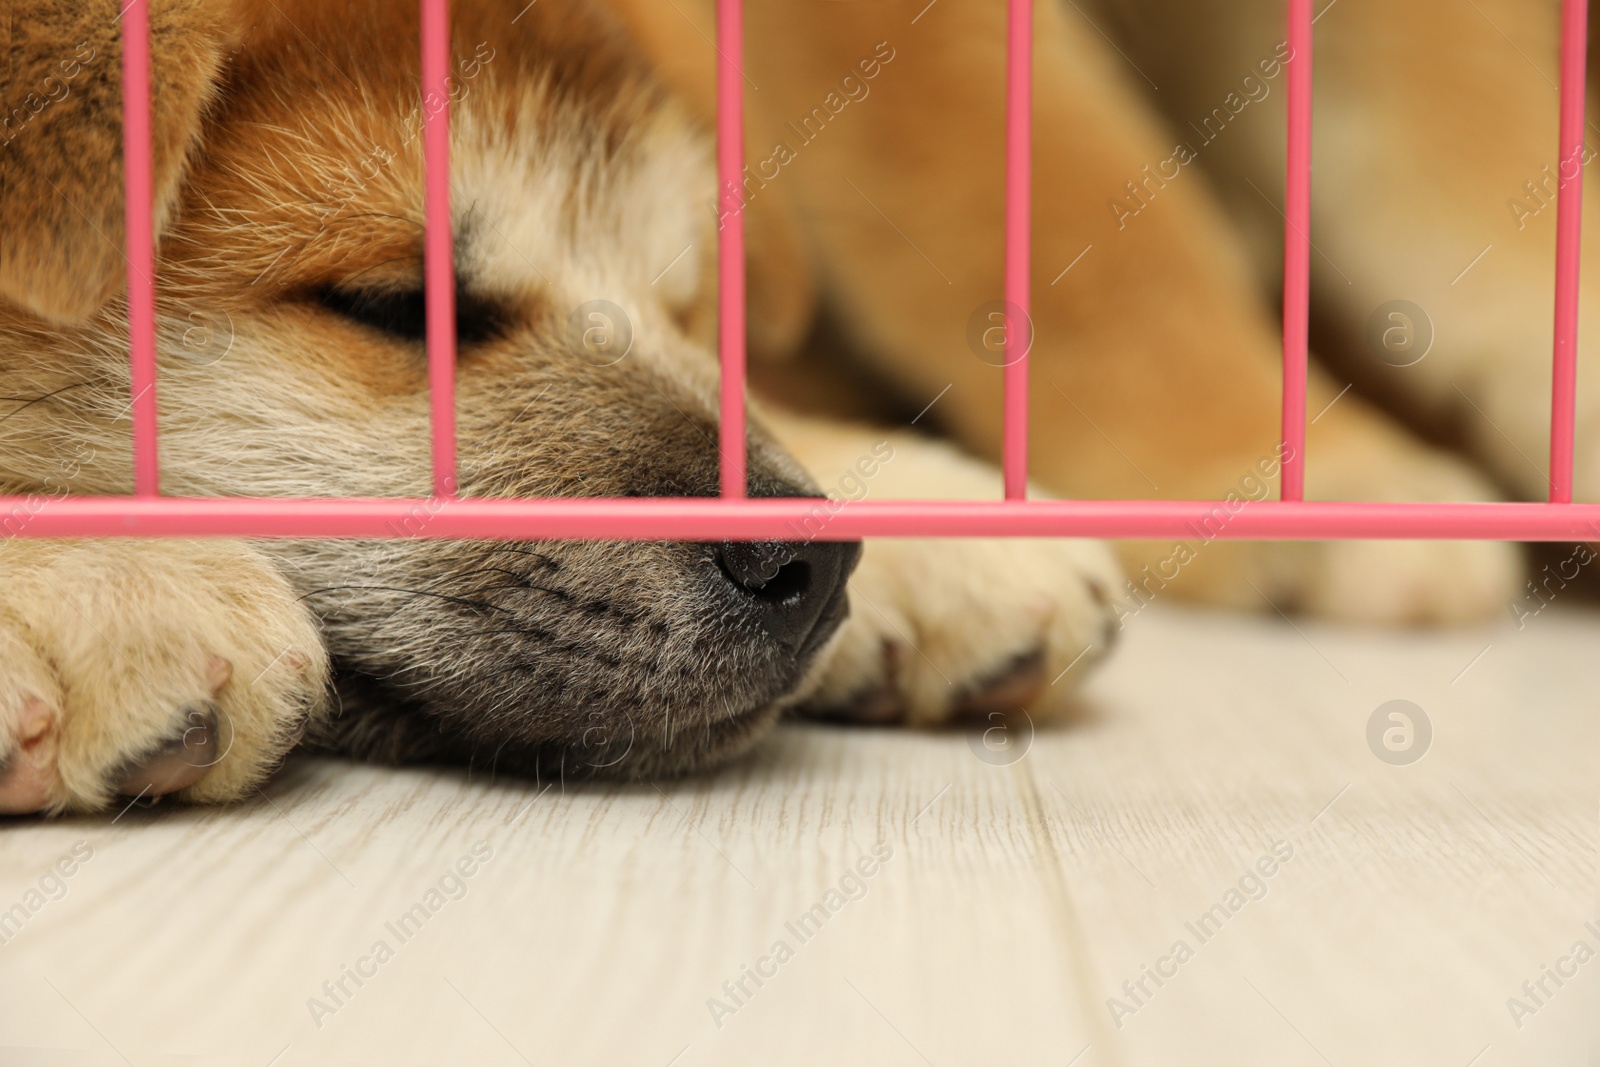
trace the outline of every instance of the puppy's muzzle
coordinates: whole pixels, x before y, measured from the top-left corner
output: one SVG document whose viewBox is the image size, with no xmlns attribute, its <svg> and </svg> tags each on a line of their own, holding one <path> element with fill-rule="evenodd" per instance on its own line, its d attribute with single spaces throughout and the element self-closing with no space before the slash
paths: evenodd
<svg viewBox="0 0 1600 1067">
<path fill-rule="evenodd" d="M 837 629 L 848 614 L 846 583 L 861 554 L 859 542 L 764 542 L 746 543 L 728 542 L 718 546 L 715 556 L 722 575 L 731 586 L 737 604 L 799 665 L 809 659 Z"/>
</svg>

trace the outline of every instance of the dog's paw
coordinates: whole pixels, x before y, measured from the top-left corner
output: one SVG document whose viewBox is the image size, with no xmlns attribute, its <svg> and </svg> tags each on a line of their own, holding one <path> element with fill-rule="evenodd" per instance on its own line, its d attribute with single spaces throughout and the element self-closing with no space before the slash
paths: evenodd
<svg viewBox="0 0 1600 1067">
<path fill-rule="evenodd" d="M 865 722 L 933 725 L 959 718 L 1027 710 L 1070 690 L 1110 648 L 1118 629 L 1112 602 L 1123 577 L 1108 547 L 1099 541 L 1054 539 L 868 539 L 849 586 L 850 616 L 799 694 L 798 711 L 807 716 Z M 766 420 L 842 507 L 866 498 L 993 500 L 1002 496 L 1001 472 L 950 445 L 902 431 L 883 431 L 774 412 Z"/>
<path fill-rule="evenodd" d="M 0 566 L 8 579 L 0 592 L 0 813 L 102 811 L 119 797 L 175 795 L 194 802 L 231 801 L 247 793 L 276 765 L 324 703 L 328 664 L 316 623 L 274 567 L 253 549 L 235 542 L 13 542 L 0 547 Z"/>
<path fill-rule="evenodd" d="M 1259 612 L 1300 613 L 1346 623 L 1385 626 L 1458 625 L 1479 622 L 1502 612 L 1518 595 L 1526 567 L 1520 547 L 1511 543 L 1476 541 L 1351 540 L 1318 542 L 1227 542 L 1192 538 L 1182 543 L 1194 565 L 1172 567 L 1180 545 L 1167 542 L 1129 542 L 1119 545 L 1130 577 L 1123 590 L 1124 611 L 1135 611 L 1163 591 L 1172 578 L 1176 596 Z M 1419 446 L 1392 429 L 1380 435 L 1349 437 L 1312 451 L 1307 480 L 1308 496 L 1324 500 L 1482 502 L 1498 497 L 1487 480 L 1455 457 Z"/>
<path fill-rule="evenodd" d="M 1519 545 L 1501 542 L 1452 540 L 1448 541 L 1334 541 L 1311 546 L 1303 570 L 1294 576 L 1291 600 L 1307 612 L 1343 622 L 1384 625 L 1458 625 L 1478 622 L 1505 611 L 1507 603 L 1517 597 L 1526 565 Z M 1395 446 L 1364 464 L 1333 465 L 1320 476 L 1314 460 L 1308 467 L 1308 487 L 1319 499 L 1484 502 L 1500 498 L 1488 480 L 1456 457 L 1428 448 Z"/>
<path fill-rule="evenodd" d="M 1121 577 L 1108 549 L 1099 542 L 1071 540 L 933 540 L 879 539 L 866 542 L 862 560 L 850 584 L 851 614 L 801 712 L 810 716 L 865 722 L 935 725 L 955 719 L 1025 711 L 1073 688 L 1110 649 L 1119 631 L 1109 601 Z"/>
<path fill-rule="evenodd" d="M 1298 607 L 1312 614 L 1337 621 L 1367 625 L 1400 626 L 1449 626 L 1476 623 L 1506 611 L 1506 605 L 1516 599 L 1524 569 L 1521 551 L 1516 545 L 1497 542 L 1447 541 L 1348 541 L 1317 545 L 1305 581 L 1298 583 Z"/>
</svg>

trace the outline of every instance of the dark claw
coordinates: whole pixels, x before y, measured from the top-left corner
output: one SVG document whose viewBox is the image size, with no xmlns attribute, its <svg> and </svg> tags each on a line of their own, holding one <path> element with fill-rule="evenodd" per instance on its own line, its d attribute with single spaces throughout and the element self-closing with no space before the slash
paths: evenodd
<svg viewBox="0 0 1600 1067">
<path fill-rule="evenodd" d="M 1036 649 L 1016 657 L 1003 667 L 972 687 L 956 704 L 958 715 L 982 718 L 992 713 L 1008 714 L 1026 708 L 1036 700 L 1047 687 L 1045 675 L 1045 652 L 1043 648 Z"/>
<path fill-rule="evenodd" d="M 179 791 L 198 782 L 219 758 L 221 752 L 218 733 L 219 708 L 208 700 L 184 708 L 180 734 L 139 757 L 128 761 L 117 779 L 117 793 L 127 796 L 158 796 Z"/>
</svg>

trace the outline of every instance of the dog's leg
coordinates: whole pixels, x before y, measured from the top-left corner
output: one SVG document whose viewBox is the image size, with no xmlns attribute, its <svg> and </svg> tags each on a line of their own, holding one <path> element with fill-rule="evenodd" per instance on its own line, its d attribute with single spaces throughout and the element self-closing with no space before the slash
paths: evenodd
<svg viewBox="0 0 1600 1067">
<path fill-rule="evenodd" d="M 1581 159 L 1558 160 L 1559 4 L 1552 0 L 1481 0 L 1463 5 L 1434 0 L 1390 4 L 1358 0 L 1329 7 L 1317 23 L 1314 214 L 1312 235 L 1319 251 L 1313 270 L 1319 318 L 1339 344 L 1329 348 L 1347 377 L 1424 418 L 1476 457 L 1519 497 L 1536 500 L 1547 497 L 1556 208 L 1560 187 L 1583 171 L 1587 215 L 1600 195 L 1600 177 L 1587 162 L 1598 144 L 1592 120 Z M 1130 29 L 1129 48 L 1158 39 L 1150 30 L 1172 18 L 1195 44 L 1149 61 L 1186 82 L 1172 88 L 1191 108 L 1236 86 L 1252 54 L 1270 54 L 1281 33 L 1282 5 L 1271 0 L 1236 0 L 1212 11 L 1208 28 L 1192 4 L 1142 0 Z M 1277 221 L 1268 200 L 1282 189 L 1282 93 L 1273 93 L 1227 132 L 1207 161 L 1257 230 Z M 1592 328 L 1600 314 L 1600 256 L 1590 242 L 1581 268 L 1577 496 L 1600 498 L 1600 337 Z"/>
<path fill-rule="evenodd" d="M 1582 171 L 1587 213 L 1600 195 L 1600 180 L 1591 163 L 1597 145 L 1592 77 L 1586 150 L 1579 160 L 1558 160 L 1559 3 L 1480 0 L 1463 6 L 1436 0 L 1391 5 L 1358 0 L 1318 6 L 1313 211 L 1315 319 L 1329 338 L 1323 352 L 1345 378 L 1386 399 L 1471 453 L 1514 495 L 1534 501 L 1547 498 L 1556 207 L 1561 186 Z M 1252 75 L 1255 100 L 1205 152 L 1203 162 L 1254 240 L 1264 282 L 1274 285 L 1280 273 L 1267 239 L 1281 223 L 1273 206 L 1282 191 L 1283 94 L 1255 69 L 1282 41 L 1282 4 L 1274 0 L 1234 0 L 1215 6 L 1160 0 L 1124 0 L 1106 9 L 1117 16 L 1126 50 L 1162 84 L 1161 100 L 1172 114 L 1201 114 Z M 1575 498 L 1600 501 L 1600 346 L 1592 326 L 1600 312 L 1600 260 L 1588 243 L 1581 274 Z"/>
<path fill-rule="evenodd" d="M 1110 550 L 1099 541 L 1059 539 L 873 539 L 865 542 L 862 560 L 850 582 L 851 614 L 803 704 L 810 714 L 870 721 L 934 725 L 956 716 L 1012 713 L 1069 692 L 1109 650 L 1121 627 L 1111 604 L 1121 577 Z M 766 421 L 830 495 L 807 526 L 813 535 L 824 530 L 832 515 L 864 499 L 923 498 L 993 499 L 1000 493 L 1000 472 L 951 446 L 903 431 L 890 431 L 771 413 Z"/>
<path fill-rule="evenodd" d="M 9 540 L 0 547 L 0 742 L 0 812 L 99 811 L 125 797 L 177 794 L 180 799 L 213 803 L 240 798 L 261 782 L 324 707 L 328 660 L 314 619 L 270 562 L 247 544 L 221 541 L 124 542 Z"/>
<path fill-rule="evenodd" d="M 1276 325 L 1257 299 L 1240 248 L 1195 173 L 1160 166 L 1174 151 L 1124 82 L 1137 77 L 1078 14 L 1045 3 L 1037 14 L 1032 449 L 1034 474 L 1045 487 L 1068 496 L 1220 498 L 1254 476 L 1276 451 L 1279 412 Z M 940 0 L 936 4 L 764 5 L 750 14 L 751 149 L 751 204 L 781 184 L 800 202 L 835 305 L 858 341 L 904 387 L 930 400 L 948 388 L 930 415 L 970 448 L 993 458 L 1000 440 L 1002 375 L 989 352 L 968 347 L 1001 289 L 1003 6 L 979 0 Z M 1196 551 L 1171 593 L 1269 610 L 1268 603 L 1370 621 L 1455 620 L 1493 612 L 1514 586 L 1518 563 L 1513 548 L 1478 544 L 1214 545 Z M 1347 395 L 1311 427 L 1307 486 L 1312 496 L 1350 499 L 1482 499 L 1493 490 L 1466 466 L 1427 448 Z M 1130 570 L 1168 559 L 1177 545 L 1125 545 Z M 1312 414 L 1334 401 L 1338 388 L 1318 377 L 1309 400 Z"/>
</svg>

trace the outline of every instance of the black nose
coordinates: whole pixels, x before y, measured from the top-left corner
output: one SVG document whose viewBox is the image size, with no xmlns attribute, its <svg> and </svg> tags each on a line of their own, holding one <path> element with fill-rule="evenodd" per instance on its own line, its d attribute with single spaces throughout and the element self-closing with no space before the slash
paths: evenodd
<svg viewBox="0 0 1600 1067">
<path fill-rule="evenodd" d="M 769 635 L 799 657 L 811 653 L 827 639 L 848 614 L 845 585 L 859 558 L 861 549 L 858 542 L 725 542 L 717 548 L 716 557 L 723 574 L 750 605 L 760 625 Z"/>
</svg>

